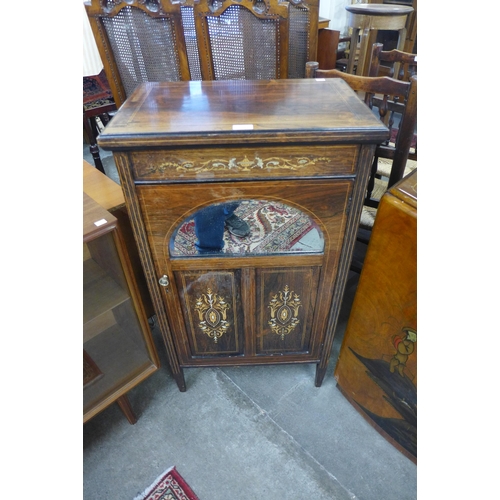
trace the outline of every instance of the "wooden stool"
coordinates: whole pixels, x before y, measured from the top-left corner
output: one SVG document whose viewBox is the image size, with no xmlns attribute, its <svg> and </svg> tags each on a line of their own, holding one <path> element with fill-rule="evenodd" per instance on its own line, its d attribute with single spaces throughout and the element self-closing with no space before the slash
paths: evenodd
<svg viewBox="0 0 500 500">
<path fill-rule="evenodd" d="M 362 32 L 357 66 L 357 75 L 367 76 L 369 67 L 370 40 L 374 40 L 377 30 L 399 31 L 397 50 L 404 50 L 406 35 L 406 24 L 408 16 L 414 11 L 413 7 L 401 5 L 370 4 L 366 3 L 349 5 L 345 7 L 349 14 L 348 22 L 349 26 L 352 30 L 349 59 L 347 69 L 347 73 L 354 74 L 355 56 L 359 33 Z"/>
</svg>

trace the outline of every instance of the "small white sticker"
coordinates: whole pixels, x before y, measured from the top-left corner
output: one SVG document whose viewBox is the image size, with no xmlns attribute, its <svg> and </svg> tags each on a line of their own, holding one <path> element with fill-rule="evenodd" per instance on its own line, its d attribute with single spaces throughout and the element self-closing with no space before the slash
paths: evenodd
<svg viewBox="0 0 500 500">
<path fill-rule="evenodd" d="M 324 81 L 326 81 L 326 79 L 324 78 L 316 78 L 315 80 L 319 82 Z"/>
<path fill-rule="evenodd" d="M 415 56 L 414 61 L 417 62 L 417 56 Z"/>
<path fill-rule="evenodd" d="M 103 219 L 99 220 L 93 223 L 97 226 L 100 226 L 107 223 L 106 219 Z"/>
<path fill-rule="evenodd" d="M 238 125 L 233 125 L 232 128 L 234 130 L 253 130 L 254 127 L 253 124 L 236 124 Z"/>
</svg>

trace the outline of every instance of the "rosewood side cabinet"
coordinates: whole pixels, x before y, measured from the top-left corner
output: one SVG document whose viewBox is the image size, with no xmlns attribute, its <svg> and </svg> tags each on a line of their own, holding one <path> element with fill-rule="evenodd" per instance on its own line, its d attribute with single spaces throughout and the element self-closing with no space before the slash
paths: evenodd
<svg viewBox="0 0 500 500">
<path fill-rule="evenodd" d="M 291 80 L 162 82 L 141 84 L 126 101 L 98 139 L 101 148 L 113 151 L 134 233 L 173 375 L 181 392 L 186 390 L 183 369 L 189 367 L 294 363 L 316 363 L 316 386 L 321 386 L 327 367 L 374 150 L 390 133 L 343 80 Z M 209 255 L 196 252 L 195 217 L 209 206 L 236 203 L 236 214 L 248 222 L 251 232 L 245 239 L 225 233 L 223 250 Z"/>
</svg>

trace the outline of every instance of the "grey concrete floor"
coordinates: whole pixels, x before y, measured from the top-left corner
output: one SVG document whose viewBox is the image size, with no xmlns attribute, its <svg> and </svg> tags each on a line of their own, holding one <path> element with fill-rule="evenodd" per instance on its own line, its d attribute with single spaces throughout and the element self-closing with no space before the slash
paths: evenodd
<svg viewBox="0 0 500 500">
<path fill-rule="evenodd" d="M 135 425 L 129 424 L 117 406 L 113 405 L 83 426 L 83 499 L 88 500 L 131 500 L 151 484 L 165 470 L 174 465 L 201 500 L 252 500 L 263 498 L 278 500 L 338 500 L 351 499 L 374 500 L 408 500 L 417 498 L 417 467 L 374 430 L 339 392 L 333 374 L 357 283 L 357 274 L 350 273 L 328 370 L 321 388 L 314 387 L 315 365 L 306 364 L 281 366 L 184 369 L 188 391 L 181 393 L 169 373 L 160 333 L 155 327 L 153 333 L 162 363 L 161 369 L 128 393 L 138 420 Z M 111 154 L 101 151 L 104 167 L 109 177 L 118 180 Z M 84 159 L 94 164 L 84 143 Z"/>
</svg>

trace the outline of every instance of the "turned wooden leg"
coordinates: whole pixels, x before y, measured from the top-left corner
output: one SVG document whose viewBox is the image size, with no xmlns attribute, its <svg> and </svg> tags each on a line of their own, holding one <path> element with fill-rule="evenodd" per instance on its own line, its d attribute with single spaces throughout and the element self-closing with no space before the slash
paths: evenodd
<svg viewBox="0 0 500 500">
<path fill-rule="evenodd" d="M 129 401 L 128 396 L 124 395 L 120 397 L 116 401 L 121 410 L 124 414 L 130 424 L 135 424 L 137 421 L 137 419 Z"/>
<path fill-rule="evenodd" d="M 366 67 L 369 62 L 370 58 L 368 54 L 371 30 L 367 28 L 362 30 L 360 45 L 359 56 L 356 73 L 356 75 L 361 76 L 366 76 Z"/>
<path fill-rule="evenodd" d="M 94 161 L 95 166 L 98 170 L 104 174 L 106 174 L 101 160 L 96 138 L 98 134 L 97 127 L 95 123 L 95 118 L 88 118 L 84 115 L 83 121 L 84 127 L 88 137 L 90 145 L 89 149 Z"/>
<path fill-rule="evenodd" d="M 91 126 L 93 134 L 93 143 L 90 144 L 90 151 L 93 157 L 96 168 L 103 173 L 106 174 L 100 157 L 100 152 L 99 148 L 97 144 L 97 136 L 100 134 L 97 128 L 96 117 L 93 117 L 89 119 Z"/>
<path fill-rule="evenodd" d="M 360 30 L 357 28 L 353 28 L 349 48 L 349 53 L 348 64 L 346 72 L 354 75 L 354 70 L 356 54 L 358 45 L 358 38 Z M 357 66 L 359 69 L 359 61 Z"/>
</svg>

